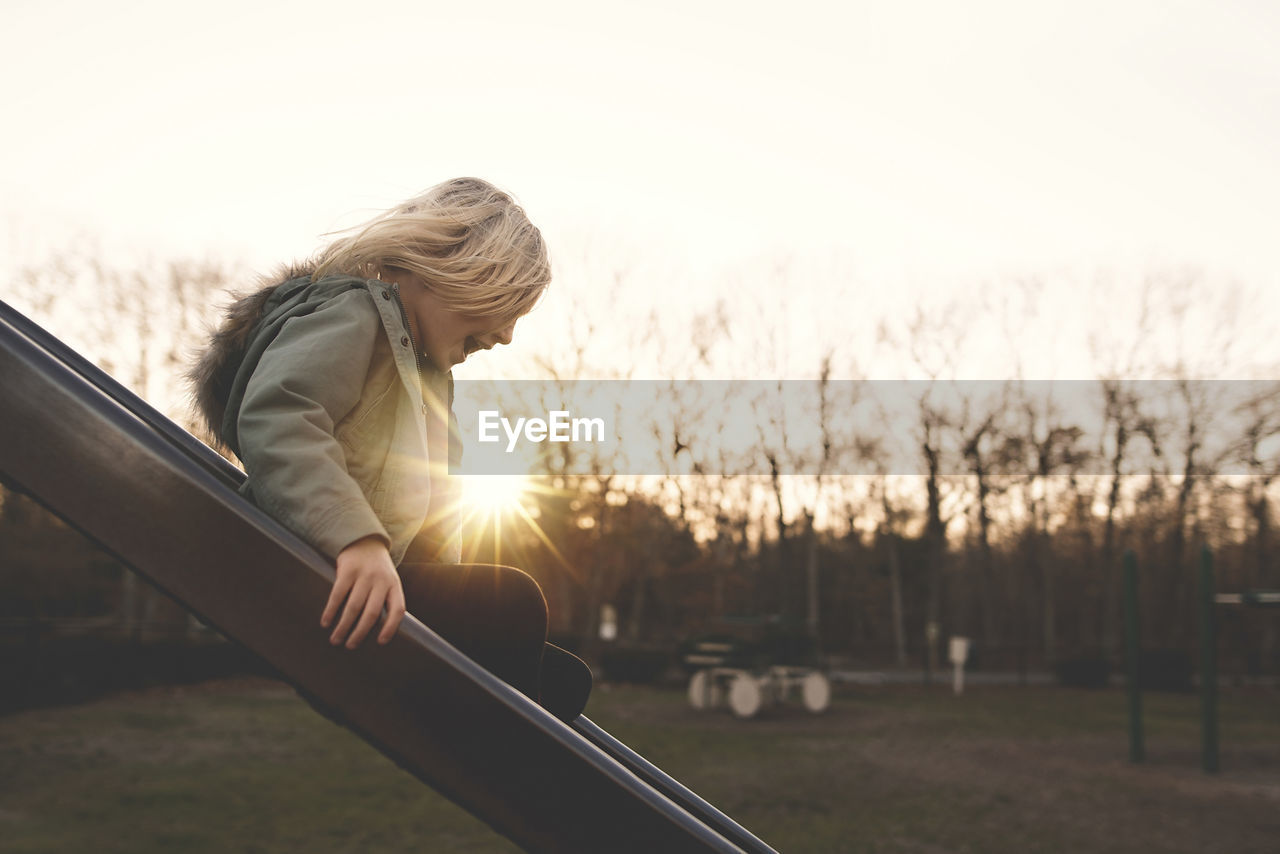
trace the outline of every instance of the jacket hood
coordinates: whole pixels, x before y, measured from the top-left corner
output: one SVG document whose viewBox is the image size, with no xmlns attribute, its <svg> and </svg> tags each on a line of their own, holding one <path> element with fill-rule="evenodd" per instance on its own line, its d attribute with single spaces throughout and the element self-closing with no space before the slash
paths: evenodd
<svg viewBox="0 0 1280 854">
<path fill-rule="evenodd" d="M 250 293 L 236 297 L 226 310 L 210 341 L 186 375 L 195 407 L 210 438 L 224 448 L 228 447 L 223 432 L 223 422 L 235 378 L 251 334 L 261 320 L 269 298 L 278 287 L 288 281 L 311 276 L 315 265 L 307 263 L 286 265 L 260 279 L 258 288 Z"/>
</svg>

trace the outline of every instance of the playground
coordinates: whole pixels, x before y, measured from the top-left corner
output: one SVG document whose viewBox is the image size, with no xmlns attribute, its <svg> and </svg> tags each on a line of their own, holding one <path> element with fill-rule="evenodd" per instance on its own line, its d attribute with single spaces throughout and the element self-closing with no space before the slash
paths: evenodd
<svg viewBox="0 0 1280 854">
<path fill-rule="evenodd" d="M 435 851 L 514 851 L 481 818 L 534 851 L 776 850 L 783 852 L 902 851 L 1273 851 L 1280 834 L 1280 718 L 1274 679 L 1239 682 L 1239 668 L 1217 671 L 1217 626 L 1242 626 L 1214 609 L 1270 605 L 1270 591 L 1217 589 L 1209 551 L 1203 552 L 1200 583 L 1203 695 L 1019 685 L 932 686 L 831 681 L 805 651 L 766 644 L 772 623 L 741 625 L 767 637 L 710 634 L 686 650 L 686 663 L 701 668 L 688 683 L 654 687 L 600 685 L 583 717 L 563 728 L 417 624 L 404 626 L 400 643 L 375 658 L 321 658 L 293 641 L 302 631 L 280 632 L 234 592 L 252 586 L 267 600 L 288 604 L 293 626 L 309 626 L 315 615 L 297 609 L 325 587 L 327 567 L 230 498 L 241 474 L 25 319 L 14 315 L 6 342 L 16 416 L 8 422 L 6 474 L 23 483 L 39 483 L 43 498 L 273 662 L 327 715 L 345 717 L 386 755 L 326 720 L 282 682 L 244 679 L 116 694 L 75 707 L 22 711 L 0 719 L 0 827 L 8 851 L 418 851 L 427 838 Z M 1130 687 L 1143 651 L 1134 560 L 1125 560 Z M 151 534 L 166 523 L 191 536 L 179 549 Z M 769 843 L 760 842 L 674 781 L 679 780 Z M 960 679 L 968 647 L 953 637 L 948 647 Z M 415 782 L 411 774 L 469 806 L 472 815 Z M 27 455 L 35 440 L 59 454 Z"/>
<path fill-rule="evenodd" d="M 955 698 L 946 687 L 838 687 L 829 710 L 816 716 L 797 706 L 778 707 L 750 721 L 691 709 L 682 690 L 624 686 L 598 691 L 587 711 L 596 721 L 758 832 L 781 852 L 1273 852 L 1280 825 L 1280 701 L 1274 688 L 1224 688 L 1220 697 L 1221 772 L 1206 776 L 1200 767 L 1198 696 L 1150 691 L 1145 697 L 1147 762 L 1128 763 L 1124 692 L 1038 687 L 974 687 Z M 0 826 L 9 852 L 49 852 L 90 848 L 104 852 L 217 851 L 421 851 L 424 838 L 439 852 L 510 852 L 514 846 L 410 777 L 355 738 L 316 715 L 288 688 L 273 681 L 252 679 L 116 695 L 82 706 L 33 711 L 0 718 Z"/>
</svg>

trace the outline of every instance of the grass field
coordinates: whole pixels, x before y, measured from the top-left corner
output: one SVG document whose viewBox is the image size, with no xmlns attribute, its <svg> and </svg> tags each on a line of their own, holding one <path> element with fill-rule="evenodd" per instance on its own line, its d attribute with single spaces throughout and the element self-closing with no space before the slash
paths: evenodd
<svg viewBox="0 0 1280 854">
<path fill-rule="evenodd" d="M 789 707 L 750 722 L 689 710 L 677 691 L 623 687 L 597 690 L 587 714 L 784 852 L 1280 852 L 1280 691 L 1227 691 L 1221 703 L 1222 773 L 1212 778 L 1199 771 L 1197 699 L 1193 696 L 1149 694 L 1146 699 L 1149 762 L 1140 767 L 1127 764 L 1123 694 L 1048 688 L 989 688 L 955 698 L 940 690 L 895 687 L 846 692 L 820 717 Z M 393 766 L 358 739 L 317 715 L 287 688 L 269 681 L 245 680 L 119 695 L 81 706 L 32 711 L 0 718 L 0 852 L 309 852 L 512 852 L 515 847 Z"/>
</svg>

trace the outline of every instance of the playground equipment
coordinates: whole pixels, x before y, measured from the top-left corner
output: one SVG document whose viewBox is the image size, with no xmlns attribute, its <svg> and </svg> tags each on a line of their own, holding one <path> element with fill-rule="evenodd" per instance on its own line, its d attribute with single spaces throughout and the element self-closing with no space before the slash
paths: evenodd
<svg viewBox="0 0 1280 854">
<path fill-rule="evenodd" d="M 1216 593 L 1212 552 L 1205 545 L 1201 551 L 1198 588 L 1199 603 L 1200 674 L 1202 767 L 1207 774 L 1220 771 L 1218 734 L 1217 624 L 1214 605 L 1229 605 L 1251 607 L 1280 607 L 1280 590 L 1248 590 L 1237 593 Z M 1124 589 L 1130 760 L 1136 764 L 1145 760 L 1145 749 L 1142 713 L 1140 663 L 1141 659 L 1136 558 L 1132 551 L 1127 551 L 1124 558 Z"/>
<path fill-rule="evenodd" d="M 789 629 L 780 617 L 753 618 L 729 617 L 721 620 L 731 632 L 693 638 L 682 645 L 681 656 L 685 669 L 693 671 L 686 692 L 692 709 L 704 710 L 728 707 L 737 718 L 752 718 L 765 707 L 785 702 L 797 692 L 804 708 L 813 713 L 822 713 L 830 705 L 831 691 L 829 679 L 817 665 L 812 643 L 807 635 Z"/>
<path fill-rule="evenodd" d="M 743 719 L 754 717 L 762 708 L 787 701 L 792 691 L 798 689 L 802 704 L 810 712 L 821 713 L 829 706 L 831 693 L 829 680 L 824 674 L 807 668 L 772 666 L 761 673 L 733 668 L 708 668 L 697 671 L 690 679 L 687 693 L 690 705 L 696 710 L 713 709 L 726 704 L 735 716 Z"/>
<path fill-rule="evenodd" d="M 409 772 L 530 852 L 749 852 L 771 854 L 774 850 L 583 716 L 568 726 L 470 660 L 413 617 L 407 615 L 391 644 L 348 650 L 330 648 L 315 620 L 333 582 L 333 565 L 238 494 L 243 473 L 25 317 L 0 303 L 0 477 L 35 498 L 222 632 L 263 657 L 321 712 L 344 724 Z"/>
<path fill-rule="evenodd" d="M 1219 593 L 1214 596 L 1215 604 L 1241 605 L 1257 607 L 1280 607 L 1280 590 L 1247 590 L 1240 593 Z"/>
</svg>

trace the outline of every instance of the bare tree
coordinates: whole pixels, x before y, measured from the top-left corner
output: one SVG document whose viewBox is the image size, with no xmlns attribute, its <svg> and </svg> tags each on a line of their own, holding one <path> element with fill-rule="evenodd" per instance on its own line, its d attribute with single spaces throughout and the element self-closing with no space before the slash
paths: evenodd
<svg viewBox="0 0 1280 854">
<path fill-rule="evenodd" d="M 977 517 L 978 556 L 977 563 L 979 608 L 983 642 L 994 647 L 999 641 L 996 618 L 997 610 L 992 543 L 992 514 L 991 503 L 992 493 L 1000 489 L 993 475 L 1001 468 L 1000 454 L 989 449 L 999 432 L 998 422 L 1005 405 L 1003 398 L 994 407 L 978 414 L 975 419 L 976 424 L 967 430 L 961 428 L 961 451 L 975 482 L 975 509 Z"/>
</svg>

